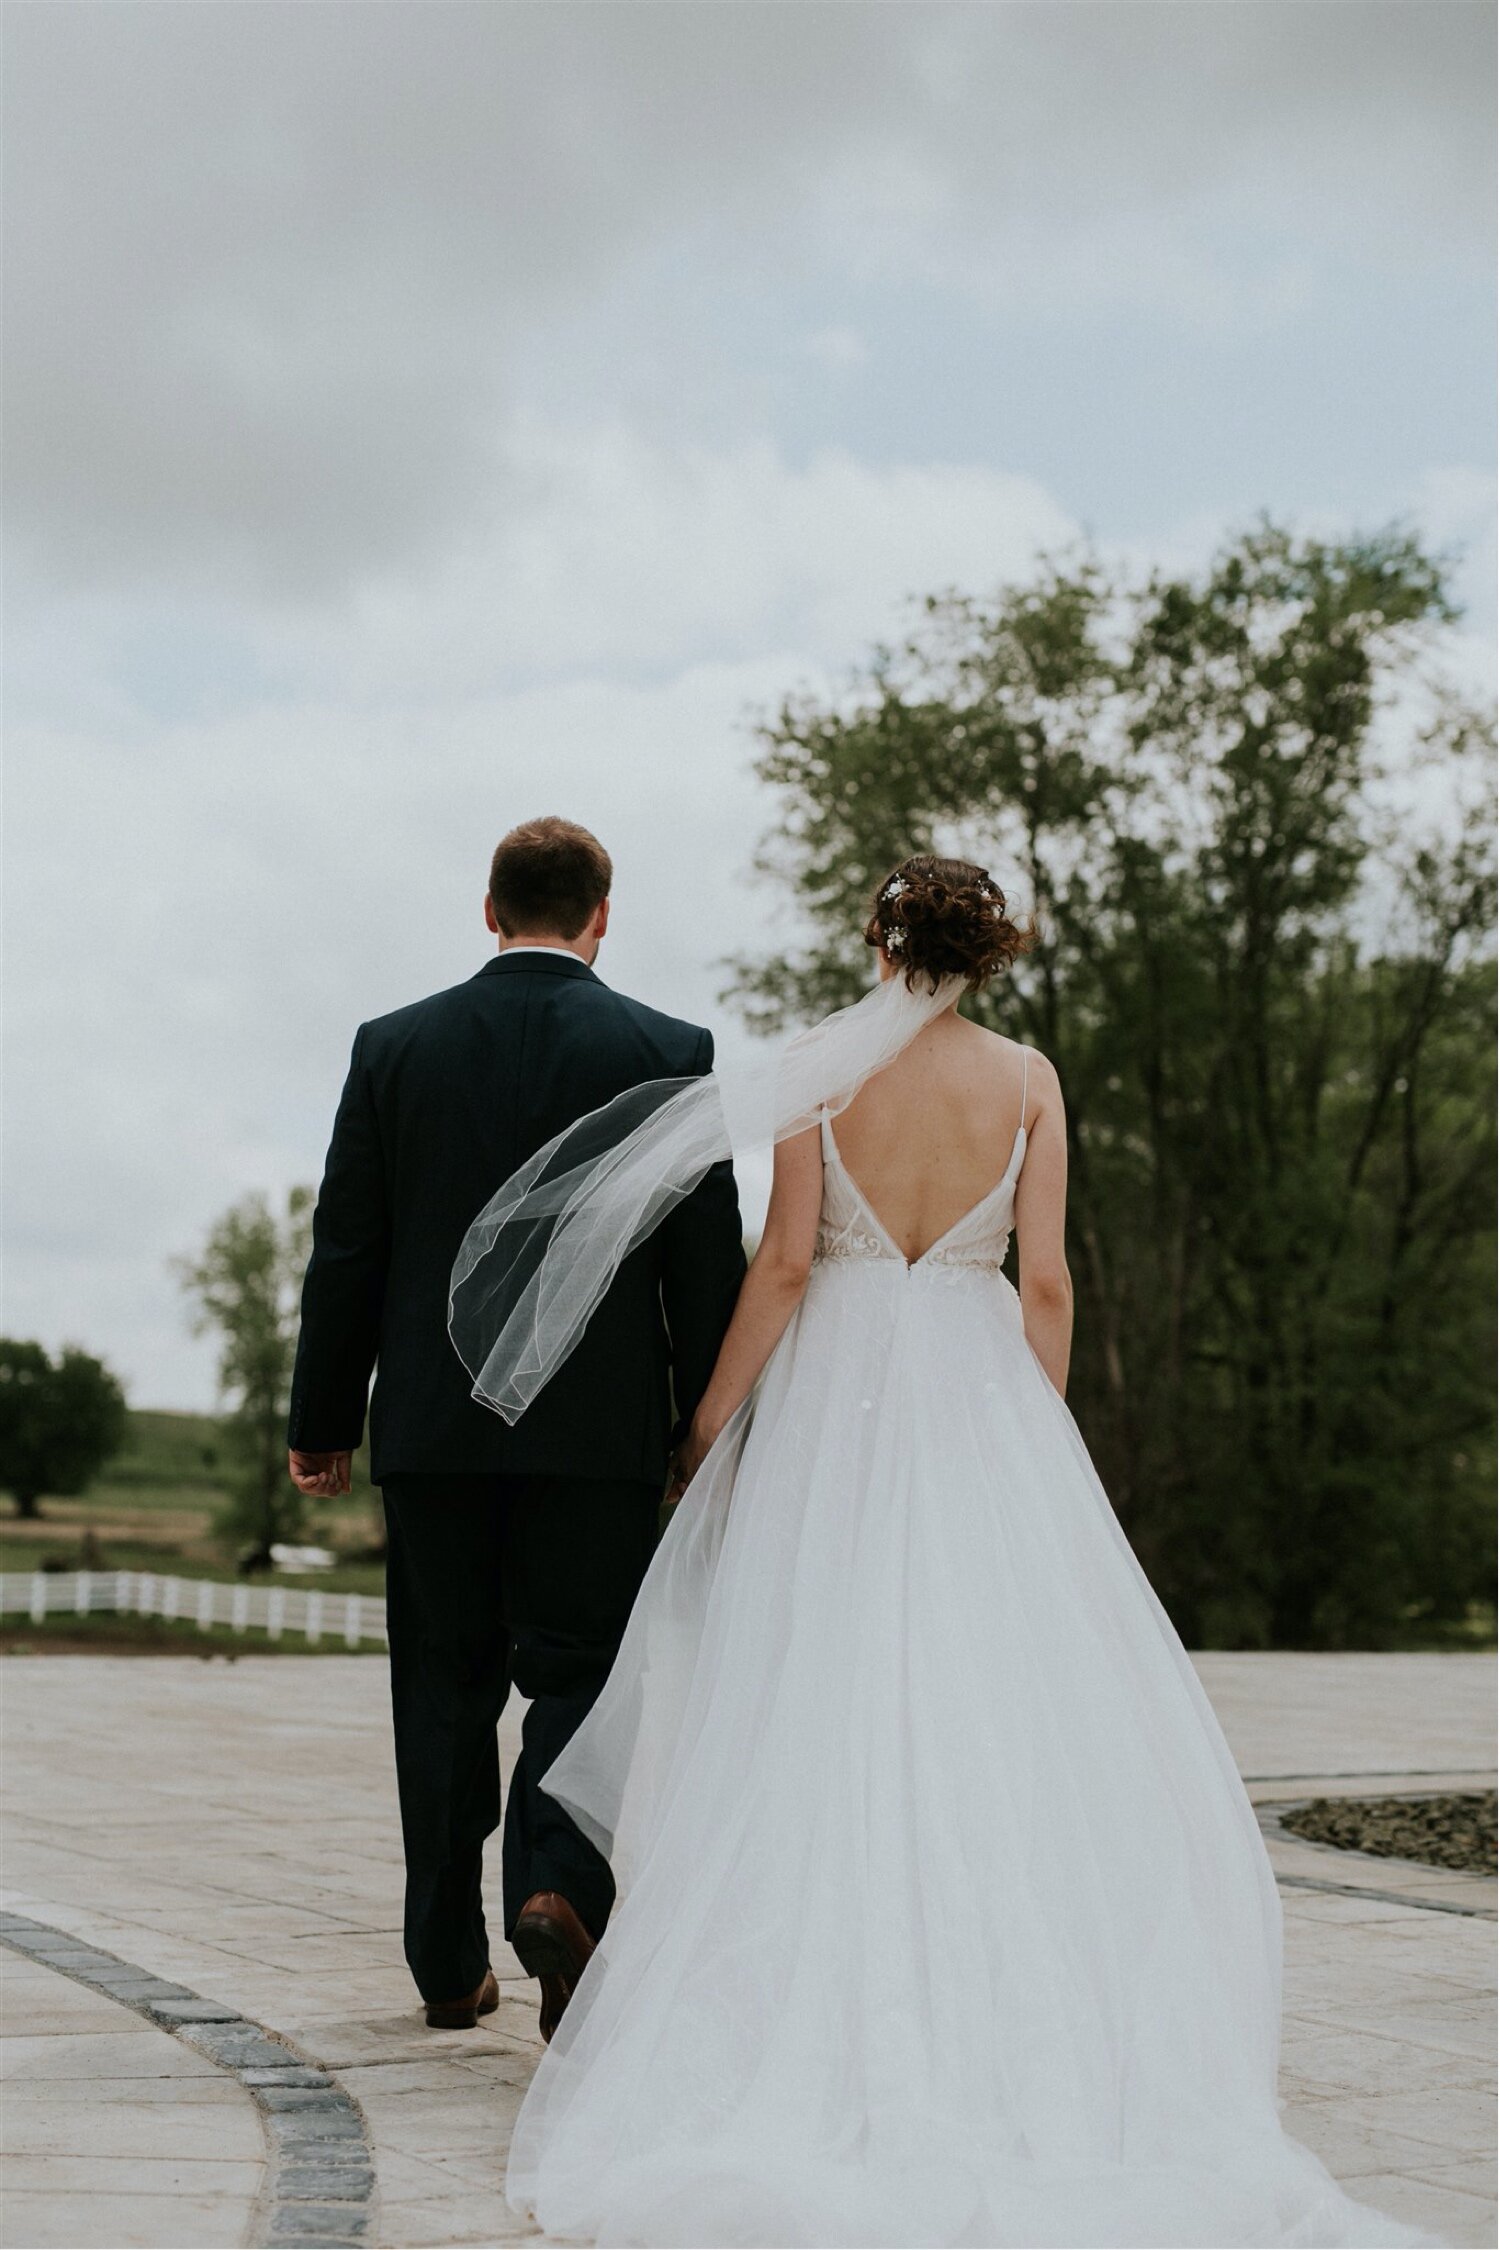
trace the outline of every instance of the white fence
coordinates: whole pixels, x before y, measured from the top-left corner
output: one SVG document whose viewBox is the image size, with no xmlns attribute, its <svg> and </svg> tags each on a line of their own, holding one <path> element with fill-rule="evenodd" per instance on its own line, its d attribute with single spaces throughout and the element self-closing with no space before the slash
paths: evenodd
<svg viewBox="0 0 1500 2250">
<path fill-rule="evenodd" d="M 132 1571 L 0 1573 L 0 1616 L 25 1615 L 38 1624 L 50 1616 L 86 1617 L 98 1613 L 128 1614 L 182 1621 L 205 1631 L 224 1625 L 237 1632 L 263 1631 L 271 1641 L 293 1636 L 313 1645 L 326 1638 L 340 1639 L 350 1648 L 387 1638 L 385 1601 L 372 1596 L 177 1577 Z"/>
</svg>

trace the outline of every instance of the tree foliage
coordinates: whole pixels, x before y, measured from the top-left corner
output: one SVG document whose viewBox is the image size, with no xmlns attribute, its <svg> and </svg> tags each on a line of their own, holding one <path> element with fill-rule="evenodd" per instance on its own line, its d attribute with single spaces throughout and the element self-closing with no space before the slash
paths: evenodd
<svg viewBox="0 0 1500 2250">
<path fill-rule="evenodd" d="M 1299 539 L 1265 520 L 1224 546 L 1203 574 L 1113 582 L 1095 557 L 1043 560 L 1032 581 L 984 602 L 953 593 L 930 599 L 904 646 L 879 649 L 842 698 L 792 697 L 762 726 L 759 771 L 781 800 L 761 864 L 797 901 L 806 947 L 739 968 L 735 990 L 750 1020 L 771 1027 L 849 1001 L 869 979 L 861 932 L 874 883 L 910 852 L 939 849 L 980 859 L 1037 915 L 1042 941 L 973 1011 L 1055 1059 L 1070 1109 L 1070 1242 L 1079 1304 L 1072 1405 L 1130 1538 L 1185 1638 L 1202 1645 L 1381 1645 L 1453 1625 L 1492 1590 L 1490 1330 L 1494 881 L 1488 789 L 1494 724 L 1431 677 L 1433 628 L 1453 617 L 1442 564 L 1400 529 L 1342 544 Z"/>
<path fill-rule="evenodd" d="M 0 1486 L 12 1493 L 20 1518 L 36 1519 L 42 1495 L 72 1496 L 82 1492 L 123 1443 L 126 1425 L 126 1405 L 122 1386 L 103 1363 L 75 1347 L 64 1347 L 55 1360 L 36 1342 L 0 1338 Z"/>
<path fill-rule="evenodd" d="M 297 1540 L 306 1525 L 306 1504 L 287 1474 L 285 1433 L 297 1333 L 298 1295 L 310 1248 L 312 1190 L 292 1189 L 284 1217 L 278 1218 L 263 1195 L 250 1195 L 215 1222 L 198 1257 L 174 1262 L 178 1277 L 192 1303 L 194 1332 L 215 1332 L 220 1340 L 219 1383 L 230 1408 L 225 1430 L 233 1460 L 230 1502 L 219 1522 L 222 1532 L 250 1542 L 250 1560 L 268 1564 L 272 1542 Z"/>
</svg>

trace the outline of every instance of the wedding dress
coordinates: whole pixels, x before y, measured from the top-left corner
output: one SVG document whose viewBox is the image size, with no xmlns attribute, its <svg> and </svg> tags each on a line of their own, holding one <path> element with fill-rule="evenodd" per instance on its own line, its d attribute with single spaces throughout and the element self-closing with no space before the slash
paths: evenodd
<svg viewBox="0 0 1500 2250">
<path fill-rule="evenodd" d="M 524 2100 L 509 2161 L 509 2198 L 556 2238 L 636 2245 L 1372 2245 L 1426 2240 L 1350 2200 L 1277 2119 L 1280 1903 L 1254 1815 L 1202 1687 L 1117 1525 L 1073 1421 L 1025 1339 L 1019 1297 L 1002 1270 L 1026 1143 L 1024 1121 L 999 1183 L 923 1256 L 909 1264 L 845 1169 L 827 1116 L 823 1203 L 810 1286 L 760 1380 L 687 1491 L 658 1550 L 603 1697 L 544 1783 L 614 1860 L 623 1898 Z"/>
</svg>

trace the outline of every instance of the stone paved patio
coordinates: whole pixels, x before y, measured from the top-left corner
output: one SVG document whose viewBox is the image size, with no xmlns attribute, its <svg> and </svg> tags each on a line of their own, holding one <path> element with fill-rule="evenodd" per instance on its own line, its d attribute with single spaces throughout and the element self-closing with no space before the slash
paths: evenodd
<svg viewBox="0 0 1500 2250">
<path fill-rule="evenodd" d="M 5 1905 L 260 2022 L 322 2066 L 361 2104 L 375 2152 L 378 2197 L 370 2240 L 392 2245 L 497 2244 L 533 2239 L 507 2215 L 502 2190 L 506 2137 L 538 2051 L 531 1986 L 501 1947 L 502 2008 L 473 2034 L 430 2034 L 417 2016 L 400 1949 L 400 1861 L 384 1670 L 379 1658 L 111 1659 L 47 1657 L 4 1660 Z M 1317 1794 L 1476 1785 L 1494 1777 L 1494 1663 L 1486 1657 L 1211 1656 L 1200 1667 L 1265 1823 L 1287 1910 L 1284 2089 L 1290 2125 L 1360 2196 L 1458 2245 L 1494 2244 L 1494 1884 L 1468 1876 L 1336 1852 L 1277 1833 L 1275 1808 Z M 181 2040 L 51 1968 L 0 1951 L 6 2177 L 0 2232 L 4 2245 L 226 2244 L 262 2240 L 268 2229 L 262 2120 L 245 2088 Z"/>
</svg>

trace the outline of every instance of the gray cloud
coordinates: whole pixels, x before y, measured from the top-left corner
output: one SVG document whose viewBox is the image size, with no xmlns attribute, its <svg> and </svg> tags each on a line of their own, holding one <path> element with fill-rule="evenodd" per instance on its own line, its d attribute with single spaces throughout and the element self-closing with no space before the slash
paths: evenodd
<svg viewBox="0 0 1500 2250">
<path fill-rule="evenodd" d="M 502 437 L 516 373 L 559 321 L 607 290 L 617 319 L 689 331 L 703 280 L 827 274 L 872 288 L 939 281 L 1014 312 L 1076 313 L 1128 299 L 1185 325 L 1277 317 L 1316 290 L 1323 253 L 1380 263 L 1483 259 L 1489 224 L 1490 10 L 1467 0 L 1256 0 L 1190 8 L 1154 0 L 905 5 L 520 4 L 482 0 L 75 2 L 12 9 L 8 32 L 8 489 L 15 557 L 62 581 L 169 579 L 231 592 L 334 595 L 394 558 L 435 550 L 483 511 L 526 502 Z M 1257 227 L 1267 242 L 1248 272 L 1243 241 Z"/>
</svg>

